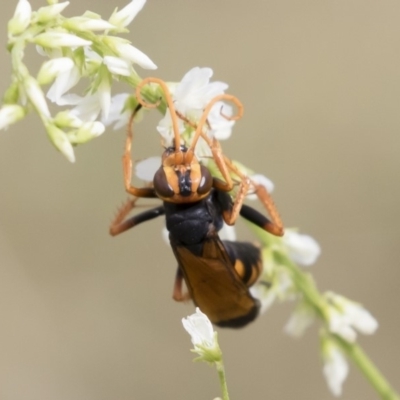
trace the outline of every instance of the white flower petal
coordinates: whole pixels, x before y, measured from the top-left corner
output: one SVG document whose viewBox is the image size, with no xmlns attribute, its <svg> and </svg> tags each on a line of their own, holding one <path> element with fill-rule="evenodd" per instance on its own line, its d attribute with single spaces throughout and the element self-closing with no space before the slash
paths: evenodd
<svg viewBox="0 0 400 400">
<path fill-rule="evenodd" d="M 274 189 L 274 185 L 272 181 L 268 178 L 265 176 L 261 174 L 255 174 L 250 176 L 250 179 L 256 183 L 257 184 L 262 186 L 266 189 L 268 193 L 271 193 Z M 256 200 L 258 199 L 257 194 L 253 193 L 251 193 L 246 196 L 250 200 Z"/>
<path fill-rule="evenodd" d="M 303 305 L 299 305 L 301 306 L 296 307 L 295 311 L 293 312 L 284 328 L 285 333 L 295 337 L 301 337 L 305 331 L 313 322 L 315 318 L 315 313 L 309 308 Z"/>
<path fill-rule="evenodd" d="M 235 241 L 236 241 L 236 233 L 235 226 L 233 225 L 231 226 L 224 223 L 222 228 L 219 232 L 219 235 L 222 240 Z"/>
<path fill-rule="evenodd" d="M 99 99 L 99 97 L 97 93 L 93 94 L 88 94 L 70 111 L 75 115 L 83 121 L 86 122 L 95 121 L 99 115 L 101 109 Z"/>
<path fill-rule="evenodd" d="M 50 118 L 50 112 L 42 90 L 37 82 L 34 78 L 30 77 L 25 79 L 25 87 L 27 95 L 29 99 L 36 109 L 38 113 L 45 117 Z"/>
<path fill-rule="evenodd" d="M 149 70 L 157 69 L 157 67 L 149 57 L 141 51 L 135 47 L 127 43 L 116 42 L 115 47 L 118 52 L 120 57 L 129 61 L 136 64 L 145 69 L 151 69 Z"/>
<path fill-rule="evenodd" d="M 74 64 L 73 67 L 64 71 L 59 74 L 52 85 L 49 89 L 47 93 L 47 98 L 58 105 L 65 105 L 65 99 L 61 100 L 62 96 L 79 82 L 80 76 L 80 71 Z"/>
<path fill-rule="evenodd" d="M 32 10 L 30 3 L 26 0 L 19 0 L 13 18 L 9 21 L 8 25 L 8 29 L 10 33 L 16 35 L 21 33 L 29 26 L 31 18 Z"/>
<path fill-rule="evenodd" d="M 53 4 L 52 5 L 46 6 L 39 8 L 37 13 L 38 19 L 41 22 L 47 22 L 51 20 L 55 17 L 59 15 L 70 3 L 69 1 L 65 1 L 65 2 Z"/>
<path fill-rule="evenodd" d="M 130 76 L 132 72 L 132 70 L 131 66 L 129 62 L 123 59 L 117 57 L 109 56 L 105 56 L 104 59 L 104 63 L 107 67 L 110 72 L 117 75 L 126 76 Z"/>
<path fill-rule="evenodd" d="M 0 112 L 0 129 L 4 129 L 8 128 L 8 126 L 16 122 L 24 117 L 25 113 L 24 108 L 19 105 L 15 104 L 6 104 L 1 107 Z"/>
<path fill-rule="evenodd" d="M 192 342 L 194 346 L 199 345 L 210 348 L 212 348 L 215 346 L 214 331 L 211 323 L 207 316 L 197 307 L 195 313 L 187 317 L 182 319 L 182 323 L 186 331 L 190 334 Z"/>
<path fill-rule="evenodd" d="M 138 13 L 143 7 L 147 0 L 132 0 L 130 3 L 117 12 L 110 17 L 109 22 L 114 25 L 120 27 L 125 27 L 131 23 Z"/>
<path fill-rule="evenodd" d="M 342 392 L 342 386 L 348 374 L 349 369 L 347 361 L 345 357 L 341 351 L 335 346 L 331 346 L 328 351 L 328 354 L 324 356 L 325 360 L 323 369 L 323 373 L 327 382 L 328 386 L 332 393 L 336 396 L 340 396 Z"/>
<path fill-rule="evenodd" d="M 47 61 L 43 63 L 38 73 L 37 79 L 40 84 L 45 84 L 49 83 L 57 76 L 70 70 L 74 67 L 74 63 L 70 58 L 66 57 L 61 57 L 59 58 L 55 58 Z"/>
<path fill-rule="evenodd" d="M 90 45 L 92 42 L 81 38 L 75 35 L 67 33 L 55 31 L 47 31 L 47 32 L 40 34 L 33 38 L 33 42 L 43 47 L 53 48 L 64 47 L 78 47 Z"/>
<path fill-rule="evenodd" d="M 141 161 L 137 162 L 135 165 L 135 175 L 140 179 L 147 182 L 152 182 L 155 174 L 160 167 L 161 165 L 161 157 L 157 156 L 153 156 L 155 157 L 150 157 Z"/>
<path fill-rule="evenodd" d="M 356 341 L 357 335 L 356 331 L 351 327 L 351 322 L 347 316 L 339 312 L 335 308 L 331 307 L 329 310 L 329 331 L 340 336 L 344 339 L 350 343 L 354 343 Z"/>
<path fill-rule="evenodd" d="M 110 29 L 115 28 L 112 24 L 107 21 L 98 18 L 78 17 L 71 17 L 66 22 L 66 27 L 73 30 L 84 31 L 98 31 Z"/>
<path fill-rule="evenodd" d="M 295 231 L 286 230 L 286 231 L 283 237 L 283 241 L 287 248 L 289 256 L 293 261 L 303 266 L 308 266 L 313 264 L 319 256 L 321 252 L 320 246 L 311 236 L 299 233 Z"/>
</svg>

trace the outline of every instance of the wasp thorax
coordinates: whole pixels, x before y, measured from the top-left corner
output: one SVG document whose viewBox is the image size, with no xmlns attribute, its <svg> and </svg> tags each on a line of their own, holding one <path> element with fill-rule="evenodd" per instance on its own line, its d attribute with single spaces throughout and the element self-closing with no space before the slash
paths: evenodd
<svg viewBox="0 0 400 400">
<path fill-rule="evenodd" d="M 198 201 L 205 197 L 211 191 L 213 179 L 207 168 L 201 165 L 195 156 L 192 150 L 188 150 L 185 146 L 181 146 L 178 152 L 174 147 L 170 147 L 165 150 L 162 157 L 162 165 L 155 174 L 153 182 L 155 190 L 158 196 L 165 201 L 182 202 L 193 202 Z"/>
</svg>

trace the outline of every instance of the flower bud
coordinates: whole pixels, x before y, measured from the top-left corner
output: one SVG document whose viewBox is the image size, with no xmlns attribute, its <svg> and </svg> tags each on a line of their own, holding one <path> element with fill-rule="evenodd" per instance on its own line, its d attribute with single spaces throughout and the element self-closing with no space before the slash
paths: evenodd
<svg viewBox="0 0 400 400">
<path fill-rule="evenodd" d="M 40 69 L 37 76 L 37 80 L 40 85 L 44 85 L 49 83 L 53 81 L 55 77 L 56 77 L 60 74 L 73 68 L 74 64 L 70 58 L 66 57 L 61 57 L 59 58 L 52 59 L 44 63 Z"/>
<path fill-rule="evenodd" d="M 50 139 L 56 148 L 71 162 L 75 162 L 75 157 L 73 148 L 68 138 L 67 134 L 58 128 L 54 125 L 49 123 L 50 124 L 46 124 L 46 129 Z"/>
<path fill-rule="evenodd" d="M 56 18 L 70 3 L 69 1 L 67 1 L 60 3 L 56 3 L 51 5 L 39 8 L 37 12 L 37 17 L 39 22 L 44 23 L 48 22 Z"/>
<path fill-rule="evenodd" d="M 25 116 L 25 111 L 23 107 L 19 105 L 15 104 L 5 104 L 0 110 L 0 129 L 5 129 L 10 125 L 16 122 L 21 119 Z"/>
<path fill-rule="evenodd" d="M 92 42 L 81 38 L 75 35 L 63 32 L 55 31 L 48 31 L 38 35 L 32 41 L 40 46 L 49 48 L 68 47 L 73 47 L 86 46 L 91 44 Z"/>
<path fill-rule="evenodd" d="M 29 25 L 31 20 L 32 10 L 31 6 L 28 0 L 19 0 L 13 17 L 8 23 L 8 32 L 13 35 L 17 35 L 23 32 Z"/>
</svg>

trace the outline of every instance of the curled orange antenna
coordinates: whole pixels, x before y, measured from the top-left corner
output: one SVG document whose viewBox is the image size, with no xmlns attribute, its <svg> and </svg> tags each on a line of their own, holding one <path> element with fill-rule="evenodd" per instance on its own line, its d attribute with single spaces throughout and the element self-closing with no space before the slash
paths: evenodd
<svg viewBox="0 0 400 400">
<path fill-rule="evenodd" d="M 172 98 L 168 87 L 164 81 L 158 78 L 148 77 L 141 81 L 136 88 L 136 97 L 139 103 L 143 106 L 147 108 L 153 108 L 157 107 L 160 103 L 160 101 L 153 103 L 146 102 L 143 98 L 141 94 L 141 89 L 147 84 L 151 83 L 155 83 L 159 84 L 163 91 L 165 96 L 166 101 L 168 106 L 172 121 L 175 143 L 175 150 L 177 153 L 180 149 L 180 136 L 179 132 L 178 119 Z"/>
<path fill-rule="evenodd" d="M 221 108 L 220 115 L 227 120 L 237 120 L 241 118 L 243 114 L 243 106 L 239 99 L 232 95 L 226 94 L 222 94 L 216 96 L 209 102 L 204 110 L 202 115 L 197 126 L 194 136 L 191 143 L 189 151 L 194 151 L 194 149 L 200 136 L 201 136 L 203 128 L 207 121 L 208 116 L 213 106 L 219 101 L 226 100 L 231 102 L 235 104 L 237 108 L 237 114 L 232 116 L 228 116 L 223 113 Z"/>
</svg>

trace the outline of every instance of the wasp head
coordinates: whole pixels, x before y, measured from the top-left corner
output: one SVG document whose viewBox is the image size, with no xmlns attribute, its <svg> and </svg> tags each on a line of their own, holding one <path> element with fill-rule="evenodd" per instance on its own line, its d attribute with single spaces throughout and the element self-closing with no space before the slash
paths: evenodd
<svg viewBox="0 0 400 400">
<path fill-rule="evenodd" d="M 153 180 L 155 191 L 160 198 L 165 201 L 177 203 L 188 203 L 198 201 L 207 196 L 212 188 L 213 179 L 207 168 L 200 164 L 192 150 L 188 150 L 185 146 L 180 146 L 179 150 L 176 150 L 175 147 L 168 147 L 164 152 L 162 158 L 162 164 L 156 173 Z"/>
</svg>

